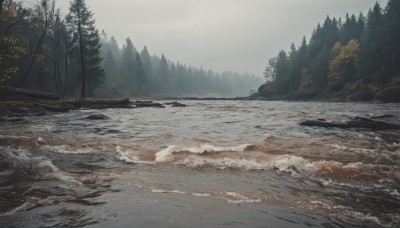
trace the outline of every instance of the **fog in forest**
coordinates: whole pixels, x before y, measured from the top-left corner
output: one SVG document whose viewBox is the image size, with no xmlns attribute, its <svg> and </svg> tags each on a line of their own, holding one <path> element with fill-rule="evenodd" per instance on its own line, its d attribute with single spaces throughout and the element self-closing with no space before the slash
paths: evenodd
<svg viewBox="0 0 400 228">
<path fill-rule="evenodd" d="M 263 1 L 259 0 L 243 1 L 185 1 L 181 0 L 165 1 L 156 0 L 142 1 L 121 1 L 90 0 L 84 1 L 84 9 L 91 15 L 83 21 L 83 35 L 87 35 L 87 52 L 88 75 L 82 80 L 81 70 L 79 34 L 76 27 L 76 14 L 69 1 L 47 1 L 25 0 L 22 5 L 28 9 L 27 20 L 36 20 L 35 24 L 25 27 L 21 35 L 30 34 L 25 42 L 34 56 L 42 55 L 41 62 L 27 56 L 20 69 L 20 74 L 7 83 L 12 86 L 18 85 L 27 88 L 58 93 L 68 97 L 76 97 L 82 94 L 83 81 L 87 82 L 86 91 L 89 96 L 97 95 L 118 97 L 125 96 L 160 96 L 164 97 L 187 96 L 246 96 L 256 91 L 263 82 L 262 74 L 268 59 L 290 42 L 300 44 L 302 35 L 311 33 L 313 24 L 323 21 L 327 14 L 335 16 L 367 11 L 373 0 L 334 1 Z"/>
</svg>

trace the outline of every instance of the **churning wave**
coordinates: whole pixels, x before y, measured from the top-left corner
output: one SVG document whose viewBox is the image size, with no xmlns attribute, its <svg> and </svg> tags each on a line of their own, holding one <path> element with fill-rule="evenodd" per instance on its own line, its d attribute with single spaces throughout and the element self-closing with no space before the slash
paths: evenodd
<svg viewBox="0 0 400 228">
<path fill-rule="evenodd" d="M 242 152 L 251 144 L 244 144 L 237 146 L 229 146 L 225 147 L 221 146 L 216 146 L 208 144 L 202 144 L 204 145 L 196 146 L 172 145 L 169 146 L 165 149 L 157 153 L 156 154 L 155 162 L 165 162 L 171 160 L 171 156 L 174 154 L 179 153 L 184 153 L 184 152 L 196 154 L 212 153 L 219 152 Z"/>
</svg>

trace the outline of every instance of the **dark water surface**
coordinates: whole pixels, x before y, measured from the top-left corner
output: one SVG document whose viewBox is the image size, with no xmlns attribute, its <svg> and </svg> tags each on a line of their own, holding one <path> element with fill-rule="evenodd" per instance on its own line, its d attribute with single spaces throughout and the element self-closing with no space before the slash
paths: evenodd
<svg viewBox="0 0 400 228">
<path fill-rule="evenodd" d="M 187 101 L 188 108 L 145 109 L 84 110 L 41 117 L 31 117 L 20 123 L 0 123 L 0 227 L 396 227 L 400 225 L 400 131 L 373 131 L 354 129 L 330 129 L 305 127 L 297 124 L 303 120 L 323 118 L 329 121 L 345 121 L 357 116 L 375 116 L 389 113 L 395 116 L 384 121 L 399 123 L 400 106 L 395 104 L 272 102 L 250 101 Z M 100 113 L 110 116 L 110 120 L 93 121 L 84 118 L 92 113 Z"/>
</svg>

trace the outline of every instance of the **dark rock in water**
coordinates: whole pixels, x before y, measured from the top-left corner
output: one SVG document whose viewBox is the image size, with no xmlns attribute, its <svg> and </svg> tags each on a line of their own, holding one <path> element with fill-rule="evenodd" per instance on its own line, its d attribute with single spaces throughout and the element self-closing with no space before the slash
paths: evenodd
<svg viewBox="0 0 400 228">
<path fill-rule="evenodd" d="M 102 114 L 94 114 L 87 116 L 86 119 L 95 120 L 103 120 L 110 119 L 109 117 Z"/>
<path fill-rule="evenodd" d="M 344 129 L 351 128 L 365 128 L 373 130 L 381 130 L 400 129 L 400 125 L 396 124 L 388 123 L 386 122 L 373 120 L 365 117 L 357 117 L 352 120 L 345 122 L 332 122 L 309 120 L 304 121 L 299 124 L 304 126 L 321 127 L 330 128 L 332 127 Z"/>
<path fill-rule="evenodd" d="M 137 108 L 150 107 L 161 108 L 165 108 L 162 104 L 153 102 L 154 101 L 137 101 L 132 104 Z"/>
<path fill-rule="evenodd" d="M 35 113 L 34 116 L 45 116 L 47 113 L 45 111 L 42 111 Z"/>
<path fill-rule="evenodd" d="M 323 118 L 319 118 L 318 121 L 325 121 L 327 120 Z"/>
<path fill-rule="evenodd" d="M 163 104 L 167 105 L 171 105 L 173 107 L 187 107 L 188 105 L 177 102 L 170 102 L 166 103 Z"/>
</svg>

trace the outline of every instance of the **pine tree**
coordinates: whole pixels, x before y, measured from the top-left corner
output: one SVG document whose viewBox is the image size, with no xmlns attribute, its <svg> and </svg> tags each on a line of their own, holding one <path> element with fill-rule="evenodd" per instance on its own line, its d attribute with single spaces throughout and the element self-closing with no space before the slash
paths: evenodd
<svg viewBox="0 0 400 228">
<path fill-rule="evenodd" d="M 143 86 L 145 83 L 146 79 L 145 70 L 139 53 L 136 53 L 136 67 L 137 85 L 137 90 L 140 95 L 144 94 L 143 93 Z"/>
<path fill-rule="evenodd" d="M 88 8 L 85 3 L 85 0 L 72 0 L 70 7 L 70 11 L 66 18 L 66 23 L 70 33 L 73 34 L 73 44 L 75 51 L 73 57 L 75 61 L 80 63 L 80 71 L 79 69 L 81 84 L 81 96 L 83 99 L 86 95 L 93 96 L 97 87 L 103 82 L 105 74 L 103 68 L 101 67 L 102 57 L 100 57 L 100 48 L 101 48 L 99 32 L 95 27 L 95 21 L 93 18 L 93 14 Z M 88 86 L 85 84 L 88 83 Z"/>
<path fill-rule="evenodd" d="M 122 84 L 120 85 L 125 85 L 125 89 L 126 89 L 128 94 L 130 95 L 135 91 L 137 86 L 136 67 L 136 54 L 135 50 L 133 43 L 129 37 L 125 40 L 125 43 L 122 48 Z"/>
<path fill-rule="evenodd" d="M 161 58 L 158 71 L 159 81 L 159 85 L 161 89 L 161 93 L 164 94 L 167 92 L 169 83 L 169 68 L 168 63 L 164 55 L 163 53 Z"/>
<path fill-rule="evenodd" d="M 144 86 L 143 90 L 150 93 L 154 93 L 153 89 L 152 85 L 153 86 L 155 81 L 153 77 L 153 75 L 151 57 L 146 46 L 145 46 L 141 52 L 140 55 L 142 63 L 144 70 L 144 74 L 146 77 L 146 81 L 144 82 L 146 86 Z"/>
<path fill-rule="evenodd" d="M 383 17 L 382 10 L 379 4 L 377 2 L 374 7 L 369 11 L 367 19 L 367 24 L 363 35 L 361 41 L 360 49 L 361 49 L 359 62 L 358 66 L 359 70 L 358 69 L 360 76 L 367 74 L 375 73 L 384 71 L 383 66 L 382 57 L 383 37 L 384 39 L 382 27 Z"/>
<path fill-rule="evenodd" d="M 396 74 L 400 73 L 400 0 L 389 0 L 386 9 L 385 7 L 384 28 L 385 40 L 384 42 L 385 48 L 383 51 L 383 56 L 385 60 L 385 64 L 388 69 L 386 69 L 392 73 L 396 73 Z"/>
</svg>

